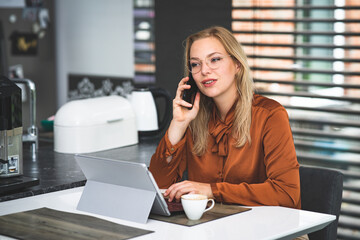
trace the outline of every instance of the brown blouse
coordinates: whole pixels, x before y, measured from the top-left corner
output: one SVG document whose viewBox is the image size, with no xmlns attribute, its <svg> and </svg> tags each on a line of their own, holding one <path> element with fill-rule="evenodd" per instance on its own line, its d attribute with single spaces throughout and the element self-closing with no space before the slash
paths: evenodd
<svg viewBox="0 0 360 240">
<path fill-rule="evenodd" d="M 182 179 L 184 171 L 188 169 L 188 180 L 211 184 L 213 194 L 217 202 L 233 203 L 250 206 L 263 205 L 283 206 L 301 209 L 300 194 L 299 164 L 298 164 L 287 112 L 277 101 L 255 94 L 252 107 L 252 120 L 250 132 L 251 136 L 251 144 L 247 143 L 241 148 L 234 147 L 235 141 L 231 133 L 234 116 L 234 106 L 229 112 L 223 122 L 214 111 L 209 123 L 208 151 L 202 157 L 192 154 L 193 140 L 189 127 L 184 137 L 179 143 L 173 146 L 168 139 L 167 132 L 160 142 L 151 160 L 150 169 L 160 188 L 166 188 Z M 171 162 L 167 163 L 166 158 L 172 154 Z"/>
</svg>

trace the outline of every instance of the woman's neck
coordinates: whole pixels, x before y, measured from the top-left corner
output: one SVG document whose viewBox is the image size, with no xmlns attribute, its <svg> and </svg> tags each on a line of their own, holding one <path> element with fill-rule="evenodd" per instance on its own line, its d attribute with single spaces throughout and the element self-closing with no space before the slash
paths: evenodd
<svg viewBox="0 0 360 240">
<path fill-rule="evenodd" d="M 224 120 L 227 114 L 234 104 L 234 103 L 238 96 L 237 96 L 238 94 L 236 93 L 231 96 L 229 96 L 225 99 L 214 99 L 215 104 L 217 108 L 219 115 L 222 121 L 223 120 Z"/>
</svg>

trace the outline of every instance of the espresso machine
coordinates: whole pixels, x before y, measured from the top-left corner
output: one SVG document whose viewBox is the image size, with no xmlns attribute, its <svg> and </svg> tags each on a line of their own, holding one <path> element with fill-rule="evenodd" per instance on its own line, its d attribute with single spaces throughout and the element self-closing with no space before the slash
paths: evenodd
<svg viewBox="0 0 360 240">
<path fill-rule="evenodd" d="M 15 83 L 4 77 L 0 76 L 0 178 L 6 178 L 16 176 L 21 176 L 23 173 L 23 160 L 22 137 L 23 133 L 22 120 L 22 107 L 21 90 Z"/>
</svg>

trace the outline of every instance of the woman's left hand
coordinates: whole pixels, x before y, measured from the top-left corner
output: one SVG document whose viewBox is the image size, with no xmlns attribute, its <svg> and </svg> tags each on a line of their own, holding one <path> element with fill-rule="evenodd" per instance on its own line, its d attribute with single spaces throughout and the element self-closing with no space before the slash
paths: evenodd
<svg viewBox="0 0 360 240">
<path fill-rule="evenodd" d="M 205 195 L 209 198 L 213 198 L 213 196 L 210 184 L 191 181 L 181 181 L 183 182 L 176 183 L 172 185 L 165 191 L 164 196 L 168 197 L 168 201 L 171 202 L 175 199 L 176 201 L 180 201 L 181 196 L 185 194 L 189 194 L 192 193 Z"/>
</svg>

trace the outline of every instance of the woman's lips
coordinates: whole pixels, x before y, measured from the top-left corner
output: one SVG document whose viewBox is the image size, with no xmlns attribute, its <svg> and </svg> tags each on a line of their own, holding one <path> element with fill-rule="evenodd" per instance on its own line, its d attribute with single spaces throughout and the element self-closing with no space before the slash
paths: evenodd
<svg viewBox="0 0 360 240">
<path fill-rule="evenodd" d="M 207 80 L 203 80 L 201 83 L 206 87 L 210 87 L 213 86 L 216 82 L 216 80 L 214 79 L 205 79 Z"/>
</svg>

